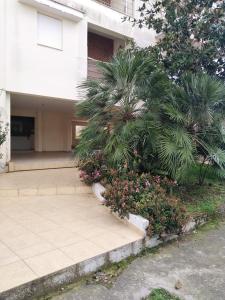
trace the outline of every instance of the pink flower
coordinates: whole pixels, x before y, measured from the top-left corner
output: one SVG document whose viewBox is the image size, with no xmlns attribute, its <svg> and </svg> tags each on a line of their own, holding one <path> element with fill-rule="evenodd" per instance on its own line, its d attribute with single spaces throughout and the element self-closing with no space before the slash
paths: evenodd
<svg viewBox="0 0 225 300">
<path fill-rule="evenodd" d="M 145 187 L 150 187 L 151 185 L 149 181 L 147 179 L 145 182 Z"/>
<path fill-rule="evenodd" d="M 159 176 L 155 176 L 154 179 L 155 183 L 160 184 L 161 180 L 161 177 Z"/>
</svg>

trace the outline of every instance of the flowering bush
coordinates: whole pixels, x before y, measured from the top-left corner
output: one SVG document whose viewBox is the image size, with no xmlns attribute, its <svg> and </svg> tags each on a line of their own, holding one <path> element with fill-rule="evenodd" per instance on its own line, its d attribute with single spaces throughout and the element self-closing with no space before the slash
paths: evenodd
<svg viewBox="0 0 225 300">
<path fill-rule="evenodd" d="M 186 224 L 187 220 L 187 215 L 185 206 L 182 203 L 179 198 L 172 197 L 168 195 L 164 189 L 158 185 L 149 192 L 142 195 L 140 201 L 137 202 L 135 212 L 140 215 L 149 220 L 148 234 L 151 235 L 156 233 L 160 235 L 164 234 L 178 234 L 182 233 L 182 227 Z"/>
<path fill-rule="evenodd" d="M 125 178 L 118 177 L 114 177 L 111 182 L 107 187 L 106 191 L 103 196 L 106 200 L 105 205 L 110 207 L 113 212 L 118 212 L 120 216 L 124 217 L 130 212 L 134 211 L 136 207 L 136 202 L 140 200 L 141 195 L 151 189 L 151 184 L 149 180 L 148 175 L 142 175 L 138 176 L 133 172 L 129 172 Z"/>
<path fill-rule="evenodd" d="M 80 170 L 80 176 L 81 180 L 85 182 L 87 184 L 91 184 L 95 182 L 98 182 L 103 178 L 106 171 L 104 166 L 104 162 L 102 154 L 97 152 L 98 153 L 94 153 L 89 159 L 82 160 L 80 161 L 78 166 Z"/>
<path fill-rule="evenodd" d="M 172 233 L 180 233 L 187 220 L 185 207 L 178 198 L 171 197 L 164 187 L 170 187 L 176 185 L 176 183 L 166 178 L 161 178 L 158 176 L 153 176 L 149 174 L 143 174 L 141 175 L 131 172 L 124 174 L 120 177 L 115 175 L 115 171 L 113 171 L 114 176 L 110 183 L 106 187 L 106 191 L 103 196 L 106 200 L 105 205 L 111 208 L 111 210 L 118 213 L 122 217 L 126 216 L 130 213 L 138 214 L 149 220 L 149 226 L 148 231 L 149 235 L 155 234 Z"/>
</svg>

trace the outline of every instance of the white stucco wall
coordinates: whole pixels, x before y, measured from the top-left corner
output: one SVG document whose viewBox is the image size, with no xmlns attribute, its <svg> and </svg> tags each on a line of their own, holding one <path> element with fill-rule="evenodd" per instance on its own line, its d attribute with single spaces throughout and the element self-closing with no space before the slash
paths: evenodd
<svg viewBox="0 0 225 300">
<path fill-rule="evenodd" d="M 82 80 L 86 78 L 87 70 L 87 22 L 83 21 L 77 22 L 67 19 L 63 19 L 63 51 L 42 46 L 37 44 L 37 9 L 33 7 L 20 3 L 16 0 L 1 0 L 1 6 L 5 5 L 6 17 L 5 23 L 6 25 L 6 37 L 4 43 L 0 45 L 0 49 L 3 47 L 7 49 L 4 59 L 6 63 L 6 82 L 5 86 L 6 90 L 19 93 L 26 93 L 36 95 L 40 95 L 68 99 L 76 99 L 76 87 Z"/>
<path fill-rule="evenodd" d="M 60 0 L 56 1 L 46 0 L 0 0 L 0 121 L 10 124 L 10 95 L 14 94 L 40 96 L 55 99 L 76 101 L 81 99 L 77 87 L 87 76 L 87 33 L 90 28 L 99 34 L 103 33 L 115 39 L 115 48 L 120 45 L 121 40 L 134 39 L 139 46 L 147 46 L 154 41 L 154 34 L 148 30 L 140 30 L 134 27 L 128 22 L 122 23 L 122 14 L 92 0 Z M 39 110 L 34 111 L 30 108 L 12 113 L 18 115 L 35 116 L 36 120 L 35 151 L 69 151 L 71 146 L 71 115 L 64 112 L 50 110 L 43 112 Z M 38 45 L 37 32 L 37 18 L 38 12 L 58 19 L 62 21 L 63 34 L 62 49 L 60 50 Z M 10 130 L 7 141 L 0 150 L 4 154 L 0 162 L 3 165 L 10 160 Z M 135 4 L 137 10 L 140 0 L 136 0 Z M 52 2 L 51 6 L 44 4 Z"/>
<path fill-rule="evenodd" d="M 128 22 L 122 23 L 122 19 L 123 15 L 105 6 L 90 0 L 81 1 L 79 0 L 59 0 L 59 2 L 66 4 L 71 4 L 75 7 L 81 8 L 83 12 L 77 11 L 83 18 L 72 20 L 67 14 L 63 14 L 60 10 L 58 15 L 55 9 L 46 8 L 42 5 L 34 5 L 34 3 L 45 1 L 33 0 L 0 0 L 0 88 L 4 87 L 4 89 L 11 92 L 45 96 L 64 99 L 79 100 L 79 93 L 76 87 L 87 77 L 87 35 L 88 27 L 107 34 L 118 39 L 133 39 L 141 46 L 147 46 L 155 39 L 151 31 L 142 29 L 135 28 Z M 38 45 L 37 32 L 37 16 L 38 12 L 54 17 L 62 21 L 63 25 L 63 43 L 62 50 L 59 50 L 44 46 Z M 137 9 L 139 5 L 139 0 L 135 0 L 135 4 Z M 29 4 L 21 3 L 25 2 Z"/>
</svg>

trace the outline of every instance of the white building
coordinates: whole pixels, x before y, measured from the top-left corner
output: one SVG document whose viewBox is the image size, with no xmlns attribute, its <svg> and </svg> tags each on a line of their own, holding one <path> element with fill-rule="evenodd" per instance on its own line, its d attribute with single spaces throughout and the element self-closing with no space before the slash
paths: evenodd
<svg viewBox="0 0 225 300">
<path fill-rule="evenodd" d="M 19 151 L 48 152 L 54 151 L 61 152 L 70 152 L 75 139 L 76 132 L 83 124 L 82 120 L 77 120 L 74 116 L 74 103 L 80 100 L 78 85 L 89 76 L 96 77 L 95 60 L 108 60 L 117 49 L 125 44 L 127 40 L 134 40 L 141 46 L 148 46 L 153 40 L 153 35 L 148 31 L 133 28 L 129 22 L 122 22 L 122 18 L 125 14 L 135 16 L 139 4 L 139 0 L 10 0 L 0 0 L 0 117 L 2 122 L 9 125 L 7 140 L 1 148 L 1 169 L 7 170 L 7 166 L 15 153 Z"/>
</svg>

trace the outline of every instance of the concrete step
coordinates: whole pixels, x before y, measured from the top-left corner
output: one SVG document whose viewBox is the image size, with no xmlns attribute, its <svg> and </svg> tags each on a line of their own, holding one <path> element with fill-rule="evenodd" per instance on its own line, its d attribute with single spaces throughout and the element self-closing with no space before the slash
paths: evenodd
<svg viewBox="0 0 225 300">
<path fill-rule="evenodd" d="M 46 161 L 34 161 L 36 160 L 32 161 L 23 162 L 15 161 L 17 162 L 13 161 L 9 162 L 8 167 L 8 171 L 11 172 L 23 171 L 34 170 L 55 169 L 66 168 L 75 168 L 77 164 L 78 163 L 74 160 L 68 160 L 50 161 L 52 160 Z"/>
<path fill-rule="evenodd" d="M 12 188 L 6 187 L 7 188 L 1 187 L 0 190 L 0 197 L 14 197 L 35 196 L 41 196 L 62 195 L 74 195 L 91 194 L 92 196 L 92 191 L 90 187 L 81 185 L 83 186 L 59 186 L 39 187 L 33 187 L 27 188 L 17 187 L 19 188 L 13 187 Z"/>
</svg>

